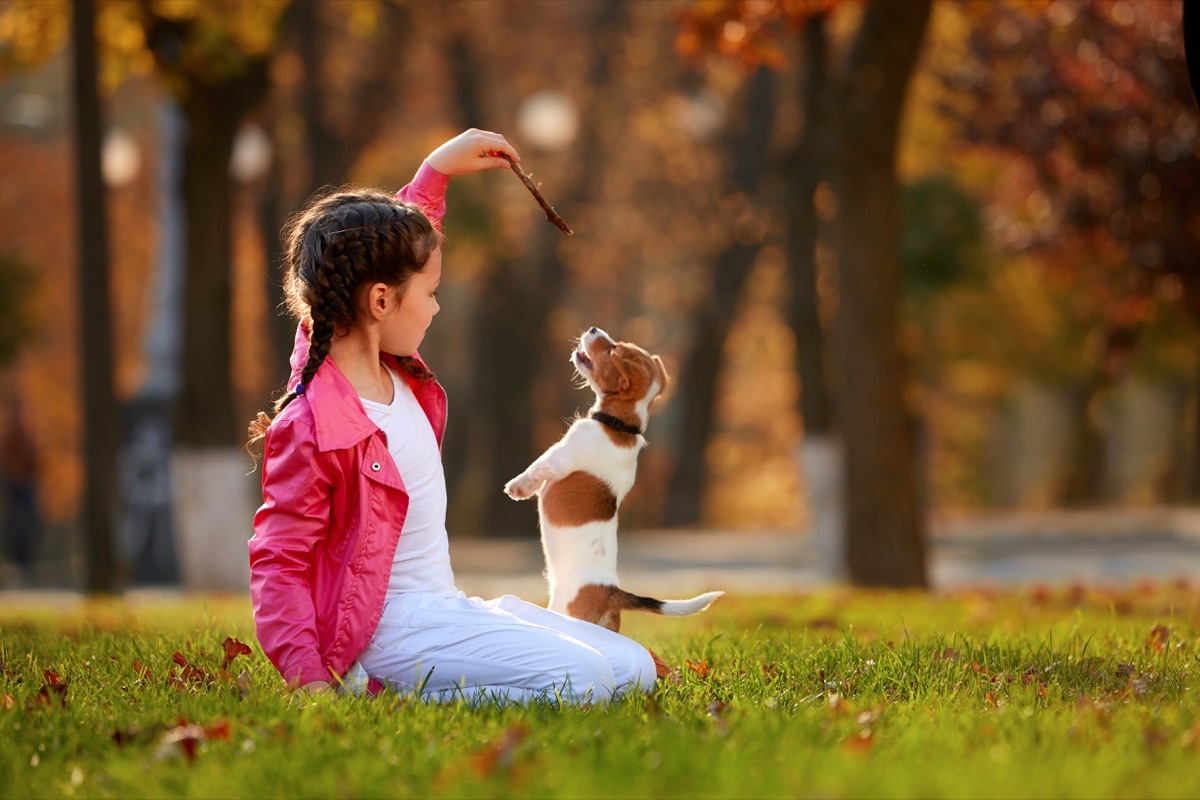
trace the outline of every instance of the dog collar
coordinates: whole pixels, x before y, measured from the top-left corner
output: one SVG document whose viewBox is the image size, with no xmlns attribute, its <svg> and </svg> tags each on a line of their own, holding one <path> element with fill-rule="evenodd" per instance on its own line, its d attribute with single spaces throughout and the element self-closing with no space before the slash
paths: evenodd
<svg viewBox="0 0 1200 800">
<path fill-rule="evenodd" d="M 589 414 L 590 418 L 619 432 L 636 435 L 640 435 L 641 431 L 639 427 L 634 425 L 630 425 L 623 421 L 613 416 L 603 412 L 597 411 L 593 411 Z"/>
</svg>

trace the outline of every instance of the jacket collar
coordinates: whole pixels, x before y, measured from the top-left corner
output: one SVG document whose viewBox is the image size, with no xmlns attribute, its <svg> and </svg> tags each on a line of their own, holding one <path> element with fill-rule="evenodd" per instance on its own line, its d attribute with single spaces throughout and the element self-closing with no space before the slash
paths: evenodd
<svg viewBox="0 0 1200 800">
<path fill-rule="evenodd" d="M 305 387 L 305 397 L 313 414 L 315 440 L 319 451 L 324 452 L 352 447 L 376 432 L 379 428 L 369 418 L 356 391 L 332 358 L 326 358 L 309 385 Z M 288 383 L 288 391 L 294 390 L 299 381 L 299 375 L 308 358 L 309 346 L 307 326 L 303 322 L 298 326 L 290 362 L 292 373 Z M 398 359 L 384 353 L 384 361 L 412 385 L 413 380 L 401 370 Z"/>
</svg>

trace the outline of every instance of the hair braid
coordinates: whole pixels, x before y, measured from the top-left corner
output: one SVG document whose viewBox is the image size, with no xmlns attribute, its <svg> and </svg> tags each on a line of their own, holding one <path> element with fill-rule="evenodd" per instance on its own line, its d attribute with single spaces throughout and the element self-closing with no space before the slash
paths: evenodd
<svg viewBox="0 0 1200 800">
<path fill-rule="evenodd" d="M 352 190 L 317 197 L 288 223 L 283 233 L 287 263 L 284 285 L 288 308 L 297 319 L 309 321 L 309 353 L 295 387 L 277 400 L 271 416 L 260 412 L 250 424 L 248 445 L 262 439 L 272 420 L 298 396 L 302 396 L 327 357 L 335 336 L 350 329 L 357 320 L 356 294 L 359 287 L 380 281 L 401 288 L 412 274 L 421 271 L 442 239 L 420 208 L 375 190 Z M 399 364 L 406 374 L 423 381 L 432 374 L 414 357 L 402 357 Z"/>
</svg>

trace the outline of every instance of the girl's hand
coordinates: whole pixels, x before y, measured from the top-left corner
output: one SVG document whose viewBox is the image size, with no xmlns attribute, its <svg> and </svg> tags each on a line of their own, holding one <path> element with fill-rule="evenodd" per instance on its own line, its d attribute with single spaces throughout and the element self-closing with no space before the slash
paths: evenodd
<svg viewBox="0 0 1200 800">
<path fill-rule="evenodd" d="M 511 165 L 498 154 L 503 153 L 519 163 L 520 158 L 517 152 L 501 134 L 471 128 L 439 146 L 426 159 L 430 166 L 445 175 L 464 175 L 489 169 L 508 169 Z"/>
</svg>

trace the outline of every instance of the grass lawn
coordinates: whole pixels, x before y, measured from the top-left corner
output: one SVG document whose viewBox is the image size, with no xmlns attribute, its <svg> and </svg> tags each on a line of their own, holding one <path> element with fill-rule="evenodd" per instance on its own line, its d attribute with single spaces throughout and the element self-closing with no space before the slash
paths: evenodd
<svg viewBox="0 0 1200 800">
<path fill-rule="evenodd" d="M 625 632 L 654 648 L 680 675 L 649 696 L 585 708 L 432 706 L 388 693 L 374 698 L 288 696 L 254 640 L 248 602 L 240 596 L 142 606 L 102 601 L 64 615 L 0 607 L 0 797 L 778 797 L 1071 797 L 1200 797 L 1199 589 L 1179 582 L 1111 588 L 1083 587 L 919 594 L 833 590 L 802 596 L 726 596 L 698 618 L 668 619 L 627 614 Z"/>
</svg>

